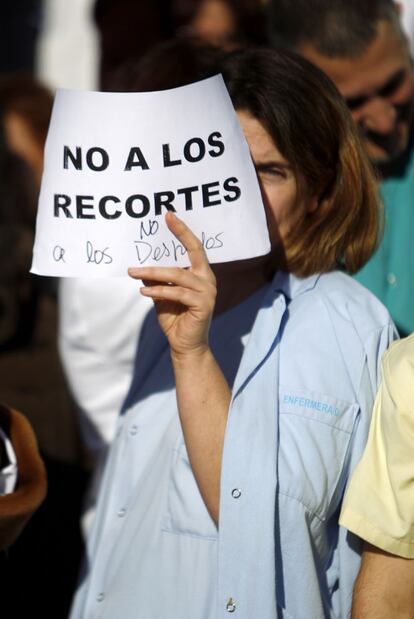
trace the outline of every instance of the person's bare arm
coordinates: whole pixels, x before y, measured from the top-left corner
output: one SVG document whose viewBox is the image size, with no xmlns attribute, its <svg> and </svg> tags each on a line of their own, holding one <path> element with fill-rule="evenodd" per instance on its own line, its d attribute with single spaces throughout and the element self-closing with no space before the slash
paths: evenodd
<svg viewBox="0 0 414 619">
<path fill-rule="evenodd" d="M 366 543 L 364 550 L 361 567 L 354 589 L 352 612 L 352 619 L 414 619 L 414 559 L 407 559 L 392 555 Z"/>
<path fill-rule="evenodd" d="M 128 270 L 131 276 L 145 281 L 146 285 L 140 292 L 155 301 L 159 322 L 169 342 L 175 376 L 178 408 L 189 459 L 202 496 L 209 512 L 217 525 L 219 516 L 219 507 L 221 464 L 225 429 L 231 396 L 231 392 L 226 380 L 214 358 L 208 344 L 208 333 L 216 297 L 216 282 L 201 243 L 182 221 L 168 213 L 166 220 L 169 228 L 187 250 L 191 265 L 189 269 L 158 267 L 135 268 Z"/>
</svg>

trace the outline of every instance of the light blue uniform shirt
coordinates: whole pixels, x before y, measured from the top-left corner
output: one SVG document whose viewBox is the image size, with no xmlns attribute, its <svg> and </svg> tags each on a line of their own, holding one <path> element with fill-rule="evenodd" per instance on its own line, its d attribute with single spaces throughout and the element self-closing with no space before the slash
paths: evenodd
<svg viewBox="0 0 414 619">
<path fill-rule="evenodd" d="M 356 275 L 356 279 L 374 293 L 384 304 L 388 309 L 401 333 L 406 335 L 414 331 L 414 142 L 402 162 L 398 173 L 382 181 L 380 186 L 384 207 L 385 221 L 384 236 L 378 249 L 362 270 Z"/>
<path fill-rule="evenodd" d="M 232 615 L 240 619 L 347 617 L 350 610 L 352 587 L 359 565 L 360 541 L 337 526 L 338 510 L 349 475 L 361 455 L 366 439 L 382 354 L 393 337 L 393 327 L 386 309 L 367 291 L 346 275 L 335 273 L 303 279 L 279 273 L 270 286 L 213 321 L 211 336 L 212 349 L 233 389 L 223 455 L 219 534 L 206 510 L 190 468 L 177 413 L 172 372 L 167 344 L 150 315 L 138 349 L 136 373 L 105 473 L 92 534 L 88 544 L 85 572 L 73 605 L 71 619 L 216 619 Z"/>
</svg>

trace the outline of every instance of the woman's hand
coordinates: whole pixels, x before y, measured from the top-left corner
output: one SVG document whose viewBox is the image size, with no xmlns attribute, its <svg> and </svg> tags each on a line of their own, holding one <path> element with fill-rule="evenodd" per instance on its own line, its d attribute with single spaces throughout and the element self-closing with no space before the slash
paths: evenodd
<svg viewBox="0 0 414 619">
<path fill-rule="evenodd" d="M 187 269 L 176 267 L 147 267 L 131 268 L 127 271 L 132 278 L 142 279 L 145 285 L 140 291 L 144 296 L 151 297 L 155 303 L 160 325 L 168 339 L 173 356 L 179 357 L 202 353 L 208 349 L 208 333 L 214 308 L 216 295 L 216 281 L 207 259 L 204 249 L 201 243 L 184 222 L 177 218 L 172 212 L 167 212 L 165 220 L 169 229 L 188 252 L 191 267 Z"/>
</svg>

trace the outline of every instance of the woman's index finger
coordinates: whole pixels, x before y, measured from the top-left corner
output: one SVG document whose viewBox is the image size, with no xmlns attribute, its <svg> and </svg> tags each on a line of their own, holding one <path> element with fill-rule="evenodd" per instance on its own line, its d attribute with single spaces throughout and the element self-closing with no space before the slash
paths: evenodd
<svg viewBox="0 0 414 619">
<path fill-rule="evenodd" d="M 206 267 L 210 268 L 207 257 L 201 242 L 187 225 L 173 213 L 169 211 L 166 215 L 165 220 L 168 228 L 186 249 L 190 260 L 191 266 L 196 269 Z"/>
</svg>

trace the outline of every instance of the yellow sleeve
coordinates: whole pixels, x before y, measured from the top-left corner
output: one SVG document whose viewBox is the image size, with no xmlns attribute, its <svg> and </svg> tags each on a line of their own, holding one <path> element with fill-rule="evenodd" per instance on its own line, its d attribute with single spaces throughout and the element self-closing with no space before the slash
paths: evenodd
<svg viewBox="0 0 414 619">
<path fill-rule="evenodd" d="M 375 402 L 372 421 L 367 445 L 361 460 L 354 472 L 344 499 L 340 520 L 340 524 L 368 542 L 388 552 L 407 558 L 414 558 L 414 335 L 392 345 L 383 358 L 382 367 L 382 382 Z"/>
</svg>

